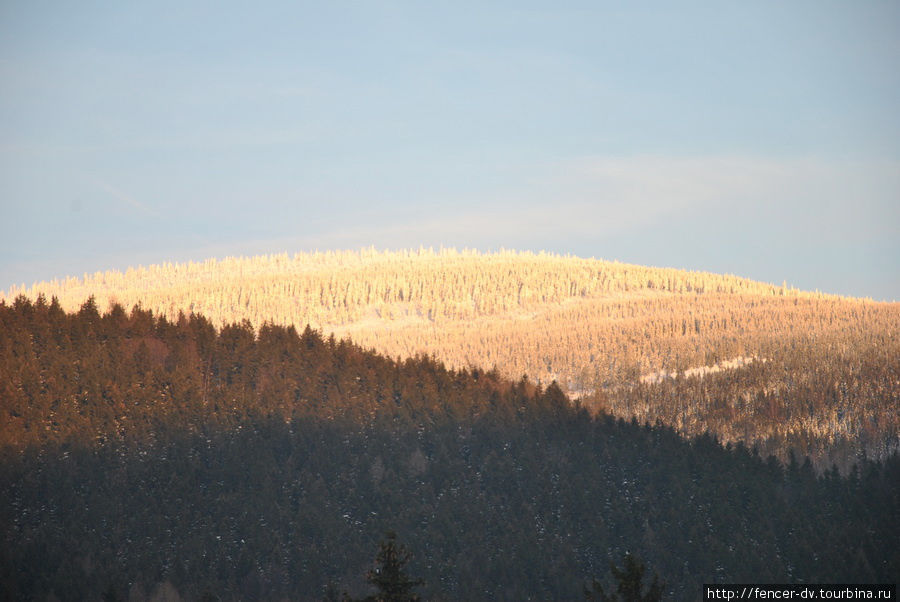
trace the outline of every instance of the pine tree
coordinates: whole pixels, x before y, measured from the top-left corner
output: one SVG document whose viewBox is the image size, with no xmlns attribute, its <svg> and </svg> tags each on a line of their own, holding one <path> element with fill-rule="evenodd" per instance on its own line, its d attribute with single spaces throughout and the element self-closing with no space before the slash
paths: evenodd
<svg viewBox="0 0 900 602">
<path fill-rule="evenodd" d="M 420 579 L 412 579 L 405 573 L 404 568 L 412 556 L 402 544 L 397 544 L 395 532 L 387 532 L 387 541 L 381 541 L 379 552 L 376 557 L 376 566 L 367 573 L 367 581 L 378 589 L 378 592 L 364 599 L 368 602 L 416 602 L 420 600 L 420 596 L 412 591 L 416 587 L 421 586 L 424 582 Z"/>
<path fill-rule="evenodd" d="M 653 580 L 646 593 L 643 593 L 643 579 L 645 571 L 645 566 L 631 554 L 626 552 L 623 561 L 623 568 L 619 569 L 611 562 L 611 571 L 617 583 L 616 593 L 607 594 L 598 580 L 594 579 L 590 591 L 585 587 L 585 597 L 589 600 L 598 600 L 602 602 L 659 602 L 662 598 L 662 585 L 658 580 L 658 576 L 654 574 Z"/>
</svg>

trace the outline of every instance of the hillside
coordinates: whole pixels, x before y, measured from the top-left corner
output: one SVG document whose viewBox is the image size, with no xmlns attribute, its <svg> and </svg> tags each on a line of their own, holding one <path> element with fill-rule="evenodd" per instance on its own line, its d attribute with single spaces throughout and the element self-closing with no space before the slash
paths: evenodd
<svg viewBox="0 0 900 602">
<path fill-rule="evenodd" d="M 584 584 L 608 577 L 608 565 L 628 550 L 642 558 L 665 583 L 666 599 L 696 600 L 704 582 L 890 582 L 899 572 L 900 455 L 878 463 L 863 461 L 845 477 L 832 470 L 819 477 L 803 460 L 783 465 L 740 446 L 727 449 L 708 436 L 685 440 L 670 429 L 592 415 L 573 406 L 556 386 L 541 387 L 477 370 L 452 371 L 427 357 L 399 362 L 307 330 L 266 326 L 256 333 L 246 324 L 215 329 L 202 315 L 171 322 L 143 310 L 99 312 L 91 302 L 69 315 L 57 305 L 20 301 L 0 309 L 0 599 L 128 600 L 321 600 L 328 588 L 360 597 L 369 593 L 363 580 L 377 541 L 393 529 L 414 553 L 410 573 L 426 580 L 421 592 L 427 600 L 580 600 Z"/>
<path fill-rule="evenodd" d="M 456 250 L 387 252 L 365 250 L 213 260 L 107 272 L 12 289 L 5 296 L 9 302 L 17 296 L 58 298 L 63 310 L 75 311 L 92 295 L 101 311 L 115 301 L 130 309 L 135 304 L 176 321 L 179 312 L 204 314 L 216 325 L 247 320 L 256 330 L 265 323 L 317 328 L 395 358 L 429 354 L 453 368 L 496 367 L 503 376 L 516 379 L 523 375 L 545 384 L 554 380 L 588 407 L 604 409 L 617 416 L 664 423 L 689 436 L 710 430 L 726 441 L 744 441 L 785 457 L 790 446 L 810 455 L 823 467 L 836 460 L 844 469 L 864 450 L 870 457 L 883 457 L 900 443 L 900 305 L 810 293 L 735 277 L 544 254 L 505 252 L 490 254 Z"/>
</svg>

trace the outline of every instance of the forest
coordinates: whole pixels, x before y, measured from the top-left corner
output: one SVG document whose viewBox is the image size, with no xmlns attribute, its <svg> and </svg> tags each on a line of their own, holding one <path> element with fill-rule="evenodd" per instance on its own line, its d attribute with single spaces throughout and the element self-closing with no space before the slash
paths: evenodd
<svg viewBox="0 0 900 602">
<path fill-rule="evenodd" d="M 832 296 L 725 275 L 646 267 L 578 257 L 505 251 L 493 253 L 449 249 L 384 252 L 369 250 L 286 254 L 156 265 L 97 273 L 14 288 L 2 296 L 10 305 L 20 294 L 34 301 L 56 297 L 64 311 L 77 311 L 90 296 L 102 312 L 117 303 L 126 309 L 136 305 L 175 322 L 180 314 L 202 314 L 217 328 L 248 322 L 257 334 L 266 324 L 316 329 L 397 359 L 428 355 L 456 370 L 492 369 L 511 381 L 525 376 L 544 387 L 555 381 L 570 397 L 580 399 L 586 408 L 641 422 L 662 422 L 688 438 L 710 432 L 723 442 L 742 443 L 787 461 L 790 452 L 809 456 L 819 473 L 836 464 L 843 473 L 864 456 L 880 460 L 900 448 L 900 304 Z"/>
<path fill-rule="evenodd" d="M 669 425 L 616 416 L 570 398 L 558 384 L 507 378 L 498 370 L 448 366 L 431 355 L 396 360 L 314 329 L 246 321 L 220 325 L 198 314 L 183 313 L 172 319 L 142 307 L 100 309 L 92 297 L 70 312 L 55 298 L 20 296 L 0 309 L 0 599 L 145 600 L 161 595 L 183 600 L 322 599 L 341 591 L 358 598 L 372 593 L 366 577 L 379 541 L 393 531 L 412 553 L 407 572 L 423 582 L 418 591 L 427 600 L 578 600 L 591 582 L 609 580 L 609 565 L 631 552 L 659 577 L 666 599 L 697 599 L 703 582 L 894 582 L 900 571 L 900 456 L 891 452 L 876 460 L 862 457 L 842 472 L 835 464 L 817 472 L 808 458 L 790 453 L 784 463 L 753 446 L 722 441 L 710 433 L 686 437 Z M 693 395 L 694 380 L 667 377 L 640 384 L 649 393 L 671 379 L 678 394 Z M 763 383 L 770 362 L 747 364 Z"/>
</svg>

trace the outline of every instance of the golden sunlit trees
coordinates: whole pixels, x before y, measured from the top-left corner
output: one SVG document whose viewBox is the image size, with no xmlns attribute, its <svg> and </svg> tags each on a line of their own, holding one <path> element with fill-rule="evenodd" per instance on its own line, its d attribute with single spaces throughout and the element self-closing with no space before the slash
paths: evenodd
<svg viewBox="0 0 900 602">
<path fill-rule="evenodd" d="M 258 333 L 264 324 L 307 326 L 356 342 L 393 358 L 430 354 L 454 368 L 496 367 L 503 376 L 516 379 L 523 374 L 544 385 L 556 380 L 571 396 L 620 416 L 662 421 L 692 435 L 711 429 L 726 441 L 771 442 L 778 451 L 790 440 L 813 446 L 846 438 L 876 456 L 898 442 L 898 373 L 900 306 L 806 292 L 726 275 L 641 266 L 552 254 L 505 251 L 490 253 L 452 249 L 385 252 L 368 250 L 268 255 L 138 267 L 13 288 L 4 296 L 9 304 L 18 296 L 55 298 L 62 309 L 75 312 L 92 295 L 100 311 L 117 302 L 128 308 L 136 305 L 177 322 L 179 312 L 203 314 L 216 326 L 245 323 Z"/>
</svg>

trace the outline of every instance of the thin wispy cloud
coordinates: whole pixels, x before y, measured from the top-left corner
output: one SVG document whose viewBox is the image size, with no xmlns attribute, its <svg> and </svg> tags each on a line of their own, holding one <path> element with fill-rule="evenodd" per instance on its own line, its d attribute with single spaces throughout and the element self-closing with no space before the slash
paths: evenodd
<svg viewBox="0 0 900 602">
<path fill-rule="evenodd" d="M 315 229 L 247 245 L 242 252 L 375 247 L 386 248 L 429 246 L 475 247 L 484 250 L 501 248 L 551 249 L 633 262 L 728 271 L 778 284 L 793 272 L 799 275 L 787 279 L 793 284 L 815 289 L 818 275 L 807 266 L 812 252 L 835 273 L 832 291 L 850 295 L 858 285 L 857 274 L 866 270 L 880 275 L 884 291 L 895 287 L 900 265 L 897 230 L 900 219 L 900 161 L 868 161 L 803 158 L 778 159 L 750 156 L 711 156 L 689 157 L 640 156 L 636 157 L 585 157 L 540 167 L 532 165 L 527 187 L 503 189 L 479 199 L 477 206 L 462 198 L 430 208 L 427 215 L 377 214 L 318 222 Z M 734 257 L 760 257 L 768 267 L 761 268 L 749 261 L 737 262 Z"/>
<path fill-rule="evenodd" d="M 552 183 L 569 197 L 607 205 L 624 204 L 640 210 L 648 217 L 675 210 L 723 202 L 764 204 L 770 202 L 806 202 L 818 197 L 823 201 L 865 193 L 875 203 L 885 203 L 896 196 L 900 182 L 900 161 L 861 161 L 809 158 L 778 158 L 751 156 L 712 155 L 692 157 L 643 156 L 633 157 L 585 157 L 561 164 L 555 171 Z"/>
<path fill-rule="evenodd" d="M 94 184 L 105 191 L 111 196 L 119 201 L 125 206 L 142 214 L 147 216 L 160 217 L 159 213 L 151 207 L 146 204 L 139 201 L 132 196 L 115 187 L 108 182 L 96 177 L 90 178 Z"/>
<path fill-rule="evenodd" d="M 529 204 L 542 209 L 542 219 L 537 223 L 524 214 L 510 216 L 515 223 L 501 222 L 497 226 L 520 229 L 533 223 L 534 233 L 556 226 L 559 235 L 578 233 L 585 234 L 627 229 L 640 235 L 640 229 L 664 219 L 678 222 L 689 233 L 720 228 L 713 215 L 726 210 L 760 224 L 760 240 L 766 240 L 766 220 L 797 219 L 804 223 L 794 224 L 800 229 L 807 223 L 821 225 L 820 237 L 838 230 L 855 230 L 884 235 L 886 227 L 897 227 L 900 189 L 900 161 L 840 161 L 831 159 L 801 158 L 778 159 L 748 156 L 671 157 L 646 156 L 626 158 L 585 157 L 555 166 L 531 192 L 525 192 Z"/>
<path fill-rule="evenodd" d="M 530 167 L 528 186 L 507 188 L 482 197 L 474 207 L 471 199 L 448 200 L 425 216 L 390 212 L 343 216 L 338 220 L 318 223 L 316 234 L 280 237 L 279 242 L 307 247 L 354 247 L 372 244 L 388 246 L 430 244 L 497 246 L 497 241 L 603 236 L 612 232 L 641 235 L 644 230 L 661 221 L 679 225 L 687 236 L 722 227 L 714 221 L 716 212 L 768 224 L 773 228 L 784 228 L 774 220 L 795 219 L 798 230 L 816 224 L 822 237 L 837 231 L 882 234 L 897 227 L 900 209 L 900 161 L 841 161 L 807 158 L 772 159 L 763 157 L 719 156 L 691 157 L 642 156 L 627 158 L 586 157 L 550 165 Z M 761 241 L 767 237 L 765 229 L 759 232 Z"/>
<path fill-rule="evenodd" d="M 545 234 L 550 230 L 561 236 L 641 228 L 664 219 L 698 217 L 713 209 L 739 209 L 744 214 L 761 218 L 782 213 L 805 215 L 808 220 L 843 229 L 864 222 L 877 233 L 897 226 L 900 196 L 900 161 L 845 161 L 811 158 L 772 159 L 764 156 L 710 156 L 692 157 L 639 156 L 635 157 L 586 157 L 532 169 L 527 188 L 505 190 L 499 198 L 485 198 L 481 208 L 461 214 L 453 208 L 440 218 L 424 221 L 425 229 L 442 230 L 449 234 L 465 232 L 515 232 L 532 236 Z M 699 219 L 691 229 L 714 229 L 717 225 Z"/>
</svg>

